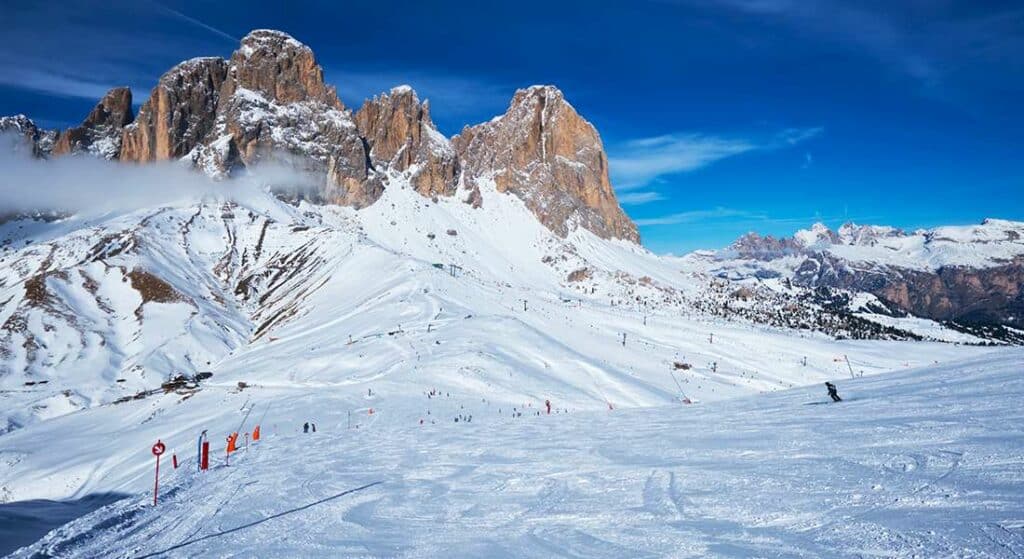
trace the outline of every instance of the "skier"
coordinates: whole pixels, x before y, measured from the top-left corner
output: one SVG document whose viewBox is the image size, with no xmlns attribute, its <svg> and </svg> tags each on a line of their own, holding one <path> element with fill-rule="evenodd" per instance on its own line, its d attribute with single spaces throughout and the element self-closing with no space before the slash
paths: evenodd
<svg viewBox="0 0 1024 559">
<path fill-rule="evenodd" d="M 548 416 L 549 415 L 551 414 L 551 403 L 549 399 L 545 401 L 545 403 Z"/>
<path fill-rule="evenodd" d="M 837 392 L 837 387 L 829 381 L 825 383 L 829 395 L 834 402 L 838 402 L 842 401 Z"/>
<path fill-rule="evenodd" d="M 311 426 L 312 428 L 312 432 L 315 433 L 316 431 L 316 426 L 314 422 Z"/>
<path fill-rule="evenodd" d="M 307 422 L 303 424 L 304 433 L 309 433 L 309 423 Z"/>
</svg>

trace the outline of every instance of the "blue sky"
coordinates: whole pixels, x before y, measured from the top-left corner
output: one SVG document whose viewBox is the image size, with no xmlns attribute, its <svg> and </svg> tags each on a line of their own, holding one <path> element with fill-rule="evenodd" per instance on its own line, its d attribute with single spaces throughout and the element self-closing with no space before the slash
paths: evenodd
<svg viewBox="0 0 1024 559">
<path fill-rule="evenodd" d="M 254 27 L 285 29 L 314 49 L 330 81 L 349 106 L 399 83 L 409 83 L 432 102 L 433 118 L 447 135 L 503 112 L 516 88 L 538 83 L 555 83 L 582 114 L 596 125 L 610 154 L 612 177 L 627 213 L 639 224 L 645 245 L 658 252 L 682 253 L 697 248 L 724 246 L 746 231 L 787 235 L 820 219 L 833 227 L 847 220 L 912 228 L 951 223 L 972 223 L 988 217 L 1024 220 L 1024 6 L 1019 3 L 941 0 L 869 1 L 837 0 L 738 0 L 442 2 L 393 2 L 135 1 L 38 3 L 0 0 L 0 114 L 26 113 L 45 126 L 67 126 L 80 120 L 109 86 L 130 85 L 140 104 L 160 74 L 181 59 L 204 55 L 229 56 L 240 37 Z"/>
</svg>

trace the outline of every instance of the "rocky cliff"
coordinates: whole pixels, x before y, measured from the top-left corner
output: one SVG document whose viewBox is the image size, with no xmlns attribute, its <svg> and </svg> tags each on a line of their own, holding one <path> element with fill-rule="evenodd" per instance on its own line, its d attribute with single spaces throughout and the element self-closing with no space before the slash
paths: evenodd
<svg viewBox="0 0 1024 559">
<path fill-rule="evenodd" d="M 623 212 L 617 201 L 609 179 L 607 157 L 596 129 L 579 115 L 565 99 L 561 91 L 552 86 L 535 86 L 517 91 L 505 114 L 486 123 L 464 129 L 453 141 L 463 165 L 463 181 L 471 187 L 483 181 L 493 181 L 499 192 L 509 192 L 521 198 L 546 226 L 564 237 L 574 225 L 581 226 L 604 238 L 617 238 L 639 242 L 637 227 Z"/>
<path fill-rule="evenodd" d="M 134 115 L 132 108 L 132 94 L 128 87 L 119 87 L 110 90 L 92 110 L 86 118 L 79 126 L 59 132 L 52 150 L 53 156 L 77 153 L 87 153 L 107 159 L 117 159 L 121 150 L 122 129 L 133 121 Z"/>
<path fill-rule="evenodd" d="M 608 177 L 608 161 L 596 129 L 579 115 L 556 87 L 537 86 L 517 91 L 506 114 L 489 122 L 467 128 L 451 141 L 438 131 L 430 116 L 430 104 L 405 85 L 366 101 L 354 115 L 324 80 L 323 71 L 311 49 L 284 32 L 257 29 L 246 36 L 228 60 L 214 57 L 186 60 L 163 75 L 133 121 L 130 92 L 126 87 L 110 91 L 80 126 L 55 135 L 39 129 L 30 123 L 10 119 L 5 126 L 24 134 L 37 156 L 82 152 L 134 163 L 183 159 L 213 177 L 224 178 L 251 167 L 269 162 L 294 168 L 318 183 L 312 199 L 360 208 L 373 204 L 391 182 L 402 181 L 427 198 L 452 197 L 464 186 L 464 200 L 477 208 L 486 202 L 480 187 L 492 180 L 497 191 L 519 197 L 544 225 L 563 237 L 579 226 L 603 237 L 639 242 L 637 229 L 619 207 Z"/>
<path fill-rule="evenodd" d="M 430 117 L 429 102 L 420 102 L 415 92 L 408 86 L 399 86 L 386 93 L 365 102 L 355 116 L 355 121 L 360 134 L 364 137 L 370 149 L 370 158 L 376 168 L 408 174 L 410 182 L 419 193 L 428 197 L 443 195 L 450 196 L 455 193 L 459 169 L 458 158 L 449 141 L 437 130 Z"/>
<path fill-rule="evenodd" d="M 226 81 L 227 63 L 221 58 L 197 58 L 180 63 L 162 76 L 141 108 L 135 122 L 124 129 L 120 157 L 122 161 L 142 162 L 177 159 L 187 154 L 204 140 L 211 129 L 215 118 L 220 86 Z"/>
</svg>

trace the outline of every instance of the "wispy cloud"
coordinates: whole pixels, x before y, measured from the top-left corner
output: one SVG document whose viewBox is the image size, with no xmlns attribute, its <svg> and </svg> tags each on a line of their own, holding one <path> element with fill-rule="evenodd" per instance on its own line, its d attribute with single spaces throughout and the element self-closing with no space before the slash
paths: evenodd
<svg viewBox="0 0 1024 559">
<path fill-rule="evenodd" d="M 200 20 L 190 16 L 180 11 L 171 8 L 154 0 L 150 1 L 153 6 L 182 20 L 190 23 L 220 37 L 235 43 L 241 40 L 233 36 L 222 30 L 212 26 Z"/>
<path fill-rule="evenodd" d="M 0 85 L 39 92 L 60 97 L 98 99 L 111 87 L 123 85 L 131 86 L 138 100 L 144 97 L 162 72 L 181 59 L 196 55 L 223 54 L 226 47 L 237 42 L 230 35 L 199 20 L 152 1 L 135 2 L 116 1 L 108 3 L 72 2 L 62 3 L 59 8 L 37 3 L 19 3 L 4 7 L 4 17 L 0 24 Z M 116 21 L 132 21 L 132 25 L 110 25 Z"/>
<path fill-rule="evenodd" d="M 611 147 L 610 170 L 615 188 L 624 193 L 647 186 L 666 176 L 693 171 L 727 158 L 754 151 L 787 148 L 817 136 L 824 130 L 820 127 L 804 128 L 787 128 L 767 138 L 731 138 L 690 133 L 676 133 L 647 138 L 634 139 Z M 646 196 L 658 193 L 654 191 Z"/>
<path fill-rule="evenodd" d="M 630 190 L 645 186 L 658 177 L 695 170 L 725 158 L 757 149 L 757 145 L 749 140 L 741 139 L 731 139 L 695 134 L 681 133 L 632 140 L 612 148 L 609 166 L 613 182 L 619 190 Z"/>
<path fill-rule="evenodd" d="M 52 95 L 98 100 L 115 84 L 110 82 L 102 83 L 83 78 L 67 73 L 60 73 L 34 68 L 29 68 L 16 72 L 0 71 L 0 85 L 4 85 L 14 87 L 36 91 Z"/>
<path fill-rule="evenodd" d="M 628 192 L 618 195 L 618 200 L 621 205 L 639 205 L 646 204 L 651 202 L 663 200 L 664 197 L 661 193 L 653 191 L 639 191 L 635 192 Z"/>
<path fill-rule="evenodd" d="M 634 220 L 638 226 L 654 226 L 688 224 L 717 220 L 741 218 L 747 219 L 764 217 L 748 211 L 721 207 L 707 210 L 694 210 L 674 213 L 651 218 L 645 218 Z"/>
<path fill-rule="evenodd" d="M 1024 8 L 1013 3 L 887 2 L 867 2 L 850 0 L 661 0 L 667 2 L 723 10 L 747 16 L 760 22 L 783 25 L 795 33 L 872 58 L 883 66 L 916 82 L 922 94 L 947 101 L 963 101 L 961 90 L 975 90 L 995 87 L 996 91 L 1005 92 L 1009 82 L 1019 86 L 1020 51 L 1024 44 L 1021 22 L 1024 17 Z"/>
<path fill-rule="evenodd" d="M 760 18 L 770 18 L 788 25 L 799 31 L 851 46 L 912 77 L 923 82 L 933 82 L 938 73 L 934 62 L 914 45 L 908 33 L 902 29 L 886 11 L 872 11 L 862 3 L 850 2 L 846 0 L 820 0 L 812 2 L 796 0 L 695 0 L 683 0 L 703 4 L 712 4 Z"/>
</svg>

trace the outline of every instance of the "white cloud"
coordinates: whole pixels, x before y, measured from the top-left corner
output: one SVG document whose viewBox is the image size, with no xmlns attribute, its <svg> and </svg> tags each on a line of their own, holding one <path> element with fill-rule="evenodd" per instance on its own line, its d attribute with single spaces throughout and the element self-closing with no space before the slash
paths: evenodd
<svg viewBox="0 0 1024 559">
<path fill-rule="evenodd" d="M 670 134 L 656 137 L 631 140 L 613 149 L 613 153 L 608 163 L 613 182 L 619 190 L 629 190 L 644 186 L 660 176 L 695 170 L 719 160 L 756 149 L 756 144 L 744 139 L 730 139 L 694 134 Z"/>
<path fill-rule="evenodd" d="M 610 148 L 611 154 L 609 164 L 613 183 L 618 191 L 629 191 L 649 185 L 664 176 L 693 171 L 727 158 L 754 151 L 787 148 L 817 136 L 823 131 L 822 127 L 787 128 L 766 139 L 730 138 L 689 133 L 678 133 L 631 140 Z"/>
<path fill-rule="evenodd" d="M 640 205 L 665 199 L 661 193 L 653 191 L 639 191 L 637 192 L 626 192 L 618 195 L 618 200 L 621 205 Z"/>
<path fill-rule="evenodd" d="M 720 207 L 708 210 L 695 210 L 675 213 L 657 217 L 636 219 L 635 222 L 639 226 L 675 225 L 709 221 L 710 220 L 719 220 L 729 218 L 736 218 L 755 219 L 764 217 L 747 211 Z"/>
<path fill-rule="evenodd" d="M 78 157 L 68 156 L 45 160 L 33 158 L 22 135 L 9 131 L 0 135 L 0 188 L 0 214 L 39 211 L 55 211 L 90 214 L 133 210 L 207 198 L 242 200 L 271 188 L 277 191 L 309 191 L 322 184 L 322 177 L 308 175 L 287 163 L 286 154 L 269 164 L 250 169 L 249 174 L 227 181 L 215 181 L 186 165 L 178 162 L 164 162 L 141 165 L 131 165 L 85 156 Z"/>
</svg>

